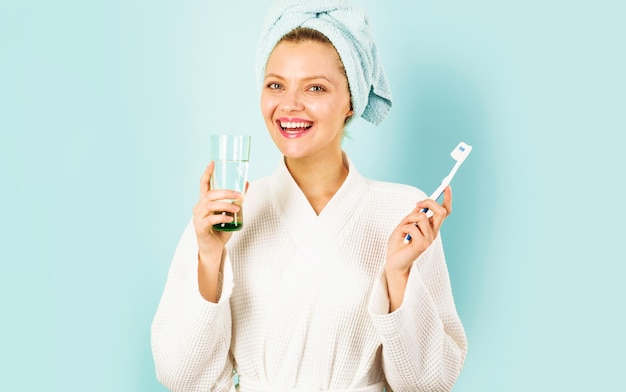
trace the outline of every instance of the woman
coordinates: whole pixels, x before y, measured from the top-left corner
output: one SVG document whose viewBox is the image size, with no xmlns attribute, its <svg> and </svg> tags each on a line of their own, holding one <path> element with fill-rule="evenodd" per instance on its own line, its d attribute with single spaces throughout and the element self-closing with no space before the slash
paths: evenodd
<svg viewBox="0 0 626 392">
<path fill-rule="evenodd" d="M 200 196 L 192 220 L 181 237 L 153 325 L 152 338 L 157 375 L 162 383 L 174 391 L 227 391 L 233 388 L 231 377 L 236 368 L 241 391 L 402 391 L 450 391 L 462 368 L 467 348 L 465 335 L 454 305 L 438 230 L 451 209 L 451 192 L 447 188 L 442 205 L 427 199 L 424 193 L 409 186 L 371 181 L 361 176 L 340 147 L 345 125 L 356 114 L 376 123 L 383 119 L 391 100 L 364 15 L 344 1 L 324 1 L 306 5 L 296 2 L 279 2 L 270 12 L 259 46 L 259 69 L 262 81 L 261 111 L 271 137 L 285 158 L 273 175 L 250 184 L 246 197 L 246 226 L 236 234 L 212 230 L 212 225 L 231 221 L 222 211 L 236 212 L 240 207 L 218 201 L 239 196 L 228 191 L 210 189 L 212 162 L 202 175 Z M 435 213 L 429 218 L 421 211 L 426 207 Z M 413 239 L 408 245 L 403 242 L 407 232 Z"/>
</svg>

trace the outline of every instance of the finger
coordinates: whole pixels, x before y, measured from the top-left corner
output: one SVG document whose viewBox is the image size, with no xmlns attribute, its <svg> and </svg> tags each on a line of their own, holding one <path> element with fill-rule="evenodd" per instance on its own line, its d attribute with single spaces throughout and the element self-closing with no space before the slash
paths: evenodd
<svg viewBox="0 0 626 392">
<path fill-rule="evenodd" d="M 414 223 L 418 221 L 419 219 L 426 218 L 426 213 L 422 211 L 422 209 L 418 207 L 414 207 L 416 208 L 408 215 L 404 217 L 400 223 L 401 225 L 405 225 Z"/>
<path fill-rule="evenodd" d="M 235 199 L 235 197 L 222 197 L 217 200 L 213 200 L 214 193 L 223 192 L 231 192 L 233 191 L 212 191 L 214 192 L 207 193 L 196 205 L 193 210 L 193 215 L 202 218 L 215 213 L 226 212 L 236 213 L 242 210 L 240 206 L 234 203 L 227 201 L 222 199 Z M 230 195 L 229 193 L 226 195 Z"/>
<path fill-rule="evenodd" d="M 423 250 L 427 248 L 433 240 L 433 235 L 432 230 L 427 218 L 424 217 L 423 219 L 419 219 L 417 222 L 402 226 L 402 230 L 410 235 L 411 238 L 410 243 L 412 248 L 417 248 Z M 403 237 L 403 243 L 406 244 Z"/>
<path fill-rule="evenodd" d="M 444 190 L 444 200 L 442 205 L 433 206 L 432 210 L 434 215 L 431 218 L 431 225 L 436 237 L 442 225 L 444 220 L 450 215 L 451 211 L 451 190 L 449 186 Z"/>
<path fill-rule="evenodd" d="M 412 223 L 401 226 L 402 241 L 404 244 L 411 243 L 415 243 L 423 238 L 423 235 L 420 230 L 416 223 Z M 400 236 L 395 237 L 400 241 Z M 408 237 L 409 241 L 406 241 Z"/>
<path fill-rule="evenodd" d="M 420 212 L 424 209 L 430 210 L 436 210 L 437 208 L 441 208 L 441 205 L 436 201 L 432 199 L 425 199 L 417 203 L 417 208 Z"/>
<path fill-rule="evenodd" d="M 213 226 L 218 225 L 224 223 L 230 223 L 234 221 L 234 217 L 230 215 L 223 213 L 225 214 L 215 214 L 209 215 L 203 218 L 194 219 L 194 224 L 195 230 L 197 235 L 205 235 L 209 234 L 213 232 Z"/>
<path fill-rule="evenodd" d="M 232 215 L 241 211 L 241 207 L 237 204 L 226 201 L 209 201 L 204 203 L 200 202 L 194 207 L 193 212 L 193 219 L 198 222 L 207 218 L 225 215 L 227 216 Z M 219 222 L 213 222 L 216 223 L 222 223 L 220 219 Z"/>
<path fill-rule="evenodd" d="M 428 210 L 427 214 L 424 214 L 428 217 L 427 221 L 430 231 L 430 232 L 434 233 L 433 238 L 434 238 L 447 214 L 445 208 L 433 200 L 428 199 L 418 203 L 419 207 L 427 208 Z M 426 230 L 425 226 L 423 230 Z"/>
<path fill-rule="evenodd" d="M 421 209 L 415 212 L 410 214 L 401 222 L 404 228 L 408 228 L 415 227 L 420 230 L 429 226 L 428 219 L 426 213 L 422 212 Z M 407 233 L 407 231 L 404 232 Z"/>
<path fill-rule="evenodd" d="M 215 202 L 222 202 L 232 204 L 231 200 L 241 199 L 242 195 L 240 193 L 232 190 L 212 190 L 202 195 L 193 210 L 194 212 L 202 207 L 206 206 L 210 203 Z"/>
<path fill-rule="evenodd" d="M 452 212 L 452 193 L 451 186 L 449 186 L 444 189 L 444 197 L 442 205 L 445 209 L 446 211 L 446 217 L 450 215 Z"/>
<path fill-rule="evenodd" d="M 431 218 L 429 218 L 427 214 L 422 212 L 420 218 L 416 221 L 415 225 L 419 230 L 424 240 L 428 243 L 430 243 L 434 237 L 433 230 L 431 222 Z"/>
<path fill-rule="evenodd" d="M 437 210 L 438 211 L 432 210 L 434 211 L 433 215 L 429 218 L 430 227 L 432 231 L 433 235 L 433 239 L 436 237 L 444 220 L 445 220 L 447 214 L 445 209 L 444 208 L 440 206 Z"/>
<path fill-rule="evenodd" d="M 213 173 L 214 167 L 214 163 L 212 160 L 206 167 L 200 180 L 200 197 L 204 196 L 210 189 L 210 180 Z"/>
<path fill-rule="evenodd" d="M 242 193 L 233 190 L 223 189 L 215 189 L 217 190 L 212 190 L 206 193 L 200 200 L 213 201 L 229 201 L 243 198 L 242 197 Z"/>
</svg>

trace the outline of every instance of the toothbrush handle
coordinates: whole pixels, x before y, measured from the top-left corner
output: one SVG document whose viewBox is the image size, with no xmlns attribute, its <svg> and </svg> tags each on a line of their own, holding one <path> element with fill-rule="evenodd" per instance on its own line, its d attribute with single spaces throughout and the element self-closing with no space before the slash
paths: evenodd
<svg viewBox="0 0 626 392">
<path fill-rule="evenodd" d="M 436 200 L 440 198 L 443 193 L 445 188 L 449 185 L 450 176 L 447 176 L 442 182 L 435 192 L 430 196 L 430 199 Z M 408 244 L 411 240 L 412 237 L 411 237 L 409 233 L 407 233 L 404 239 L 404 244 Z M 420 211 L 424 213 L 426 213 L 430 212 L 428 208 L 424 208 Z M 431 215 L 432 217 L 432 212 Z"/>
<path fill-rule="evenodd" d="M 412 238 L 410 234 L 408 233 L 407 233 L 404 239 L 404 244 L 408 244 L 411 240 Z M 424 208 L 420 211 L 424 213 L 428 213 L 429 211 L 429 209 L 428 208 Z M 414 223 L 415 226 L 417 226 L 417 223 Z"/>
</svg>

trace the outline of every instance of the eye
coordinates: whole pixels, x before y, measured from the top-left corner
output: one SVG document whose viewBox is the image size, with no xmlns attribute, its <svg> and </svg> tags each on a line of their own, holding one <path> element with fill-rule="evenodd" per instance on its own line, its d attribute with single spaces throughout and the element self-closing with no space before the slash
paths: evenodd
<svg viewBox="0 0 626 392">
<path fill-rule="evenodd" d="M 267 88 L 271 89 L 272 90 L 276 90 L 281 88 L 281 85 L 275 82 L 271 82 L 267 84 Z"/>
<path fill-rule="evenodd" d="M 316 92 L 322 92 L 327 90 L 322 86 L 318 85 L 314 85 L 309 88 L 309 91 Z"/>
</svg>

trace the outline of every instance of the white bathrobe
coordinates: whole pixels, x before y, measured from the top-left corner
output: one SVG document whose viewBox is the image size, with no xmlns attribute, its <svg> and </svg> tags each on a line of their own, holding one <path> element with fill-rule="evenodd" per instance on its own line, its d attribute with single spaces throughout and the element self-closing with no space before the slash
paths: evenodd
<svg viewBox="0 0 626 392">
<path fill-rule="evenodd" d="M 227 246 L 221 298 L 217 304 L 205 301 L 199 294 L 197 279 L 197 244 L 192 223 L 187 226 L 181 238 L 172 263 L 164 292 L 152 325 L 152 347 L 158 379 L 172 391 L 231 391 L 233 368 L 239 374 L 240 392 L 269 391 L 404 391 L 446 391 L 451 389 L 462 368 L 467 349 L 466 337 L 455 308 L 440 237 L 414 262 L 401 307 L 391 314 L 383 271 L 388 237 L 392 231 L 426 194 L 412 187 L 369 180 L 360 175 L 352 165 L 343 184 L 318 217 L 285 167 L 282 163 L 275 174 L 250 184 L 244 205 L 244 229 L 234 234 Z"/>
</svg>

